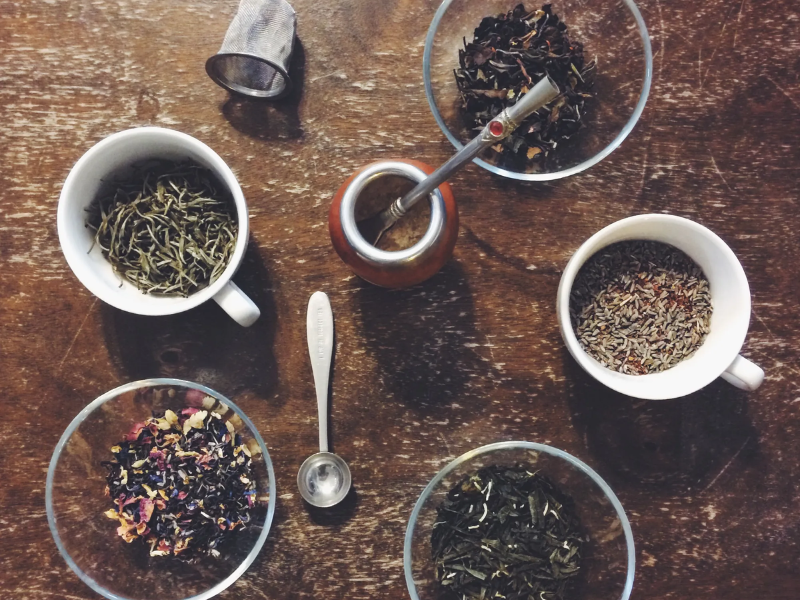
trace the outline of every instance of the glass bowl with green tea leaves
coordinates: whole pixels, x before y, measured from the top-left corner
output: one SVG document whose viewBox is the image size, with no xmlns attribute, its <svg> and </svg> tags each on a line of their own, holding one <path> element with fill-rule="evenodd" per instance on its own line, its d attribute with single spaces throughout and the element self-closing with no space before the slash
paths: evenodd
<svg viewBox="0 0 800 600">
<path fill-rule="evenodd" d="M 253 563 L 268 535 L 275 511 L 275 476 L 267 448 L 254 425 L 241 408 L 217 392 L 198 384 L 174 379 L 151 379 L 125 384 L 98 397 L 75 417 L 58 442 L 49 466 L 46 485 L 46 509 L 49 526 L 59 551 L 70 567 L 94 591 L 109 599 L 201 600 L 211 598 L 231 585 Z"/>
<path fill-rule="evenodd" d="M 423 59 L 423 72 L 426 94 L 433 116 L 449 141 L 458 149 L 475 137 L 486 123 L 515 102 L 547 73 L 555 80 L 562 92 L 555 100 L 529 117 L 507 139 L 485 151 L 475 162 L 492 173 L 514 179 L 532 181 L 552 180 L 582 172 L 607 156 L 631 133 L 644 108 L 652 81 L 652 52 L 646 26 L 634 0 L 560 0 L 551 4 L 521 3 L 505 0 L 443 0 L 427 33 Z"/>
<path fill-rule="evenodd" d="M 606 482 L 589 466 L 564 451 L 540 443 L 513 441 L 487 445 L 463 454 L 443 468 L 424 489 L 414 507 L 406 531 L 404 547 L 404 572 L 411 600 L 444 600 L 468 598 L 510 598 L 530 600 L 629 600 L 636 566 L 632 530 L 621 504 Z"/>
</svg>

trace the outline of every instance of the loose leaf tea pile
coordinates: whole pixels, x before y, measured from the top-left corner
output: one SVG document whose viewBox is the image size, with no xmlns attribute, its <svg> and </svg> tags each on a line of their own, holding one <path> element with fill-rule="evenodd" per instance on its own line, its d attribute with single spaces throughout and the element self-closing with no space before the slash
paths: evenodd
<svg viewBox="0 0 800 600">
<path fill-rule="evenodd" d="M 508 600 L 563 600 L 568 583 L 579 573 L 582 541 L 580 524 L 574 513 L 573 502 L 542 475 L 530 472 L 524 467 L 488 466 L 471 475 L 467 475 L 450 490 L 445 501 L 437 508 L 437 518 L 431 538 L 432 556 L 435 562 L 437 579 L 443 587 L 444 597 L 450 599 L 477 599 L 504 598 Z"/>
<path fill-rule="evenodd" d="M 550 4 L 545 4 L 541 10 L 527 11 L 522 3 L 507 13 L 484 18 L 476 29 L 472 43 L 464 42 L 464 50 L 459 51 L 460 68 L 454 72 L 462 98 L 462 117 L 467 128 L 474 136 L 505 108 L 514 104 L 547 74 L 558 84 L 561 94 L 547 106 L 533 113 L 503 142 L 493 147 L 501 166 L 518 170 L 528 170 L 532 167 L 544 165 L 552 151 L 578 131 L 585 113 L 585 100 L 592 97 L 591 91 L 595 70 L 595 61 L 585 62 L 582 43 L 569 40 L 566 25 L 552 11 Z"/>
<path fill-rule="evenodd" d="M 657 242 L 629 241 L 611 245 L 595 254 L 579 271 L 571 290 L 570 307 L 572 323 L 581 347 L 606 367 L 626 374 L 637 375 L 663 371 L 692 356 L 707 338 L 712 308 L 708 282 L 699 266 L 677 248 Z"/>
<path fill-rule="evenodd" d="M 143 169 L 128 180 L 116 183 L 114 192 L 99 198 L 89 207 L 88 225 L 96 231 L 95 240 L 115 270 L 143 292 L 186 296 L 214 282 L 224 271 L 235 249 L 237 234 L 237 221 L 232 201 L 208 169 L 189 163 L 160 162 Z"/>
<path fill-rule="evenodd" d="M 200 555 L 219 556 L 218 546 L 226 536 L 244 528 L 250 521 L 256 492 L 250 451 L 230 422 L 223 420 L 219 413 L 187 407 L 179 415 L 170 410 L 135 425 L 130 433 L 111 449 L 115 460 L 102 463 L 108 468 L 106 493 L 113 499 L 114 507 L 104 515 L 119 522 L 117 534 L 129 543 L 140 537 L 145 541 L 151 556 L 175 555 L 188 560 Z"/>
</svg>

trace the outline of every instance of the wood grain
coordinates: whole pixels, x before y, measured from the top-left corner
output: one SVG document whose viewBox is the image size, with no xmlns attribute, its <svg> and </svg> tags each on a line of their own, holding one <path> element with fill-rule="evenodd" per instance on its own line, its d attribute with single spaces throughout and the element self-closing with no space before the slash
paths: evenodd
<svg viewBox="0 0 800 600">
<path fill-rule="evenodd" d="M 302 92 L 275 106 L 231 98 L 205 75 L 203 64 L 220 44 L 237 3 L 185 0 L 0 0 L 0 317 L 1 471 L 0 502 L 0 596 L 24 600 L 96 598 L 68 568 L 48 532 L 44 506 L 45 473 L 53 448 L 66 426 L 86 403 L 114 386 L 143 377 L 172 375 L 204 383 L 235 399 L 259 426 L 275 462 L 279 495 L 274 529 L 261 556 L 222 598 L 407 598 L 401 560 L 404 527 L 421 488 L 448 461 L 472 447 L 499 440 L 522 439 L 553 444 L 588 462 L 612 485 L 630 516 L 638 550 L 633 598 L 787 599 L 800 597 L 800 442 L 800 320 L 800 209 L 800 14 L 793 0 L 641 1 L 655 51 L 653 91 L 640 123 L 616 152 L 584 174 L 549 184 L 525 185 L 495 178 L 472 164 L 451 181 L 460 208 L 461 233 L 454 257 L 434 279 L 408 291 L 387 291 L 365 284 L 352 275 L 332 250 L 325 221 L 332 196 L 346 176 L 370 161 L 400 156 L 440 165 L 452 152 L 426 107 L 421 70 L 423 39 L 437 5 L 434 0 L 297 1 L 299 45 L 293 67 Z M 237 282 L 261 307 L 262 319 L 244 330 L 210 304 L 173 318 L 145 318 L 119 312 L 94 299 L 73 276 L 59 250 L 55 221 L 58 192 L 71 166 L 91 145 L 115 131 L 147 124 L 176 128 L 209 143 L 236 172 L 250 205 L 252 240 Z M 553 308 L 560 273 L 572 252 L 592 233 L 620 217 L 647 212 L 667 212 L 695 219 L 720 235 L 740 257 L 752 287 L 753 317 L 743 354 L 763 366 L 768 377 L 760 391 L 746 395 L 719 381 L 687 399 L 643 403 L 615 395 L 587 378 L 563 350 Z M 330 294 L 337 327 L 332 407 L 334 447 L 351 465 L 357 499 L 333 517 L 308 512 L 294 486 L 298 466 L 315 448 L 316 413 L 304 329 L 306 299 L 318 288 Z"/>
</svg>

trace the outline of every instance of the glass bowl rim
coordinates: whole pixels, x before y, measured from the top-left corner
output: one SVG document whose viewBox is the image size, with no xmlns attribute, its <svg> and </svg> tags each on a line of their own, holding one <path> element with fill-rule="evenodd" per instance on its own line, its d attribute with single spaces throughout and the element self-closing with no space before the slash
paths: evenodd
<svg viewBox="0 0 800 600">
<path fill-rule="evenodd" d="M 625 536 L 627 555 L 627 574 L 624 588 L 620 600 L 628 600 L 631 594 L 635 572 L 635 550 L 632 529 L 623 507 L 611 488 L 592 468 L 577 458 L 562 450 L 541 443 L 520 441 L 507 441 L 489 444 L 470 450 L 452 461 L 439 471 L 423 490 L 416 502 L 409 519 L 404 539 L 403 561 L 404 573 L 408 590 L 412 600 L 419 600 L 412 574 L 412 539 L 417 519 L 424 503 L 444 477 L 461 465 L 473 458 L 499 450 L 513 450 L 526 449 L 542 452 L 564 460 L 590 477 L 609 499 L 619 518 Z"/>
<path fill-rule="evenodd" d="M 478 158 L 473 159 L 474 163 L 490 172 L 507 178 L 524 181 L 549 181 L 564 178 L 584 171 L 602 160 L 622 144 L 633 129 L 642 114 L 651 88 L 653 69 L 653 57 L 649 34 L 641 13 L 633 0 L 620 0 L 628 8 L 636 23 L 643 46 L 645 61 L 644 77 L 639 99 L 628 121 L 619 133 L 607 146 L 590 158 L 572 167 L 549 173 L 522 173 L 508 170 L 490 164 Z M 435 120 L 446 137 L 458 151 L 464 146 L 452 133 L 445 123 L 436 105 L 430 76 L 432 51 L 434 38 L 443 17 L 449 7 L 455 0 L 443 0 L 436 13 L 427 32 L 423 55 L 423 76 L 426 98 Z"/>
<path fill-rule="evenodd" d="M 45 497 L 48 525 L 59 552 L 69 566 L 90 589 L 111 600 L 131 600 L 130 598 L 116 594 L 99 584 L 76 564 L 64 546 L 58 533 L 53 505 L 53 486 L 56 467 L 64 447 L 72 435 L 88 416 L 103 404 L 126 392 L 146 387 L 161 385 L 181 386 L 199 390 L 227 405 L 238 415 L 249 429 L 261 450 L 269 477 L 269 497 L 267 514 L 262 532 L 251 551 L 238 567 L 227 577 L 209 589 L 194 596 L 187 597 L 183 600 L 206 600 L 220 593 L 234 583 L 254 561 L 266 541 L 274 516 L 276 499 L 275 488 L 275 475 L 272 462 L 264 442 L 259 432 L 247 415 L 234 403 L 223 395 L 201 384 L 174 378 L 153 378 L 140 380 L 121 385 L 103 394 L 84 407 L 73 419 L 60 438 L 52 455 L 47 472 Z"/>
</svg>

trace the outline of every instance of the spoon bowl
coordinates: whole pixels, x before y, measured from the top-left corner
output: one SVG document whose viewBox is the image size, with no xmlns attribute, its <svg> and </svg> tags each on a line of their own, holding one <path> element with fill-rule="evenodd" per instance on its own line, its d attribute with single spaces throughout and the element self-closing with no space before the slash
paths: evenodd
<svg viewBox="0 0 800 600">
<path fill-rule="evenodd" d="M 321 508 L 326 508 L 334 506 L 343 500 L 349 492 L 351 485 L 351 474 L 348 466 L 344 460 L 336 454 L 328 452 L 319 452 L 307 458 L 300 467 L 297 478 L 298 488 L 303 499 L 313 506 Z"/>
</svg>

